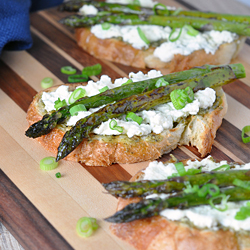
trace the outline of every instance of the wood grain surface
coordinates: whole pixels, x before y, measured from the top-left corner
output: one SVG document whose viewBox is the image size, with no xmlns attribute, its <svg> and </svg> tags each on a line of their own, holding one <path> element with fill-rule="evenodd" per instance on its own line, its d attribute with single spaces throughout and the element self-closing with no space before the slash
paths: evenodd
<svg viewBox="0 0 250 250">
<path fill-rule="evenodd" d="M 139 170 L 146 167 L 148 162 L 136 164 L 115 164 L 107 168 L 103 167 L 88 167 L 83 164 L 61 161 L 58 169 L 43 173 L 39 168 L 39 160 L 50 155 L 34 140 L 25 137 L 24 132 L 27 128 L 26 112 L 34 95 L 41 90 L 40 81 L 45 77 L 52 77 L 55 85 L 67 82 L 67 76 L 59 72 L 62 66 L 71 65 L 80 71 L 83 67 L 99 63 L 103 66 L 102 74 L 107 74 L 113 79 L 127 76 L 129 72 L 146 71 L 145 69 L 134 68 L 94 58 L 77 46 L 75 40 L 73 31 L 61 25 L 58 21 L 68 13 L 60 13 L 55 8 L 31 14 L 31 30 L 34 43 L 33 47 L 27 51 L 13 52 L 4 52 L 0 59 L 0 137 L 1 141 L 0 148 L 0 220 L 25 249 L 132 249 L 129 245 L 113 236 L 109 230 L 109 224 L 102 220 L 115 211 L 117 200 L 104 192 L 101 183 L 117 180 L 127 180 Z M 221 127 L 218 131 L 211 155 L 219 160 L 250 162 L 250 145 L 241 142 L 241 129 L 250 122 L 250 44 L 248 39 L 242 51 L 234 62 L 240 62 L 244 64 L 248 77 L 224 87 L 229 105 L 229 109 Z M 250 14 L 250 9 L 232 0 L 222 1 L 200 1 L 196 0 L 182 1 L 163 0 L 160 2 L 178 7 L 239 14 Z M 97 218 L 100 227 L 92 237 L 85 239 L 76 236 L 75 226 L 78 219 L 84 216 L 89 216 Z M 195 158 L 199 159 L 200 155 L 195 148 L 187 146 L 178 148 L 172 152 L 178 159 Z M 58 179 L 54 176 L 59 170 L 63 177 Z M 170 155 L 163 155 L 162 161 L 169 159 Z M 16 249 L 10 244 L 7 249 Z M 97 80 L 99 76 L 92 79 Z"/>
</svg>

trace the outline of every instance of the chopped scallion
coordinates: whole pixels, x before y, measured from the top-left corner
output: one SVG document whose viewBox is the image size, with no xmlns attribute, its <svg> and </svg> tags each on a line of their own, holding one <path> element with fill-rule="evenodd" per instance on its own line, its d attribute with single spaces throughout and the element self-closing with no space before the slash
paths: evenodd
<svg viewBox="0 0 250 250">
<path fill-rule="evenodd" d="M 162 9 L 166 10 L 166 14 L 163 15 L 168 16 L 170 14 L 169 10 L 168 10 L 166 5 L 159 3 L 158 3 L 153 6 L 153 10 L 155 15 L 158 15 L 157 11 L 157 7 L 164 7 Z"/>
<path fill-rule="evenodd" d="M 245 189 L 250 190 L 250 181 L 245 181 L 238 179 L 234 179 L 233 181 L 233 185 L 240 187 Z"/>
<path fill-rule="evenodd" d="M 185 25 L 185 26 L 187 29 L 187 34 L 191 36 L 197 36 L 199 33 L 199 31 L 195 29 L 190 25 Z"/>
<path fill-rule="evenodd" d="M 243 126 L 241 137 L 242 137 L 242 141 L 245 143 L 246 143 L 250 142 L 250 136 L 248 137 L 244 137 L 245 133 L 246 133 L 250 132 L 250 126 L 245 126 L 244 128 Z"/>
<path fill-rule="evenodd" d="M 92 235 L 94 231 L 98 228 L 98 225 L 95 218 L 86 217 L 82 217 L 77 221 L 76 230 L 78 235 L 82 237 L 88 237 Z"/>
<path fill-rule="evenodd" d="M 221 166 L 212 170 L 213 171 L 218 171 L 222 170 L 225 171 L 230 169 L 230 166 L 227 164 L 225 164 Z"/>
<path fill-rule="evenodd" d="M 220 194 L 220 195 L 213 197 L 210 198 L 209 201 L 210 206 L 215 209 L 222 212 L 226 211 L 228 209 L 227 200 L 229 197 L 228 195 L 228 197 L 224 194 Z M 217 199 L 221 199 L 221 201 L 220 205 L 224 207 L 221 208 L 217 207 L 214 205 L 214 203 Z"/>
<path fill-rule="evenodd" d="M 186 86 L 185 91 L 187 94 L 187 101 L 188 103 L 192 103 L 194 99 L 194 93 L 192 88 L 191 87 L 187 87 Z"/>
<path fill-rule="evenodd" d="M 242 206 L 238 212 L 236 214 L 234 218 L 237 220 L 244 220 L 248 218 L 249 216 L 250 218 L 250 202 L 248 202 L 247 201 L 246 206 Z"/>
<path fill-rule="evenodd" d="M 59 172 L 55 174 L 56 178 L 61 178 L 61 173 Z"/>
<path fill-rule="evenodd" d="M 147 38 L 143 31 L 142 31 L 140 27 L 137 27 L 137 30 L 140 37 L 148 46 L 150 43 L 150 42 Z"/>
<path fill-rule="evenodd" d="M 181 93 L 182 90 L 178 89 L 173 90 L 170 94 L 170 96 L 171 102 L 172 102 L 175 109 L 178 110 L 184 108 L 186 104 L 186 100 L 183 100 L 183 96 L 182 98 Z"/>
<path fill-rule="evenodd" d="M 46 157 L 41 160 L 39 164 L 40 164 L 40 169 L 46 171 L 52 170 L 56 168 L 58 165 L 58 161 L 57 163 L 55 157 L 49 156 L 50 157 Z"/>
<path fill-rule="evenodd" d="M 100 74 L 102 70 L 102 68 L 101 63 L 100 65 L 99 63 L 94 65 L 86 67 L 82 70 L 82 73 L 83 75 L 92 76 Z"/>
<path fill-rule="evenodd" d="M 70 112 L 71 116 L 79 115 L 77 114 L 81 111 L 87 111 L 86 107 L 82 104 L 77 104 L 79 105 L 76 105 L 71 108 L 70 107 Z"/>
<path fill-rule="evenodd" d="M 141 122 L 142 124 L 143 118 L 139 116 L 132 112 L 129 112 L 126 116 L 126 120 L 129 121 L 134 121 L 138 123 L 140 126 Z"/>
<path fill-rule="evenodd" d="M 156 83 L 155 85 L 157 88 L 162 86 L 166 86 L 170 84 L 162 78 L 159 78 Z"/>
<path fill-rule="evenodd" d="M 220 194 L 220 190 L 218 186 L 214 184 L 210 183 L 203 185 L 198 191 L 198 196 L 200 197 L 204 197 L 208 194 L 212 196 L 213 197 L 218 196 Z"/>
<path fill-rule="evenodd" d="M 86 75 L 70 75 L 68 78 L 68 82 L 71 83 L 86 82 L 88 81 L 89 77 Z"/>
<path fill-rule="evenodd" d="M 54 108 L 57 110 L 61 108 L 62 107 L 67 105 L 66 100 L 64 99 L 61 101 L 59 97 L 57 101 L 55 101 Z"/>
<path fill-rule="evenodd" d="M 174 38 L 172 38 L 172 37 L 176 30 L 176 28 L 173 28 L 170 34 L 168 39 L 169 39 L 170 42 L 174 42 L 178 40 L 180 37 L 182 32 L 182 28 L 180 28 L 178 35 Z"/>
<path fill-rule="evenodd" d="M 74 74 L 78 71 L 76 69 L 71 66 L 65 66 L 61 68 L 61 72 L 64 74 L 70 75 L 73 74 Z"/>
<path fill-rule="evenodd" d="M 108 90 L 109 89 L 108 86 L 106 86 L 100 89 L 99 90 L 100 93 L 102 93 Z"/>
<path fill-rule="evenodd" d="M 128 84 L 133 83 L 132 79 L 128 79 L 125 83 L 121 84 L 124 85 Z"/>
<path fill-rule="evenodd" d="M 109 30 L 111 26 L 111 24 L 106 22 L 105 22 L 101 24 L 102 30 Z"/>
<path fill-rule="evenodd" d="M 181 162 L 176 163 L 174 164 L 177 171 L 180 177 L 181 176 L 182 176 L 186 175 L 186 171 L 183 163 Z"/>
<path fill-rule="evenodd" d="M 172 16 L 176 16 L 183 10 L 180 8 L 176 9 L 172 14 Z"/>
<path fill-rule="evenodd" d="M 42 79 L 41 83 L 41 87 L 44 89 L 48 88 L 52 86 L 53 86 L 53 79 L 49 77 L 46 77 Z"/>
<path fill-rule="evenodd" d="M 117 126 L 117 121 L 113 119 L 109 122 L 109 125 L 110 129 L 118 131 L 120 133 L 124 132 L 123 131 L 123 128 L 121 126 Z"/>
<path fill-rule="evenodd" d="M 70 105 L 71 104 L 74 103 L 74 102 L 83 97 L 86 95 L 86 90 L 82 88 L 78 88 L 74 90 L 70 96 L 68 101 Z"/>
</svg>

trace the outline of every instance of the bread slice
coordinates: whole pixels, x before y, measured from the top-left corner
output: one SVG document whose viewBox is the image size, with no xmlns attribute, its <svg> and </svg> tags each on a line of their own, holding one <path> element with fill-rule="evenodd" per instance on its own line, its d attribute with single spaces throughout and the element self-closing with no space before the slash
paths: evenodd
<svg viewBox="0 0 250 250">
<path fill-rule="evenodd" d="M 230 43 L 225 43 L 220 46 L 214 54 L 208 54 L 203 50 L 198 50 L 186 56 L 177 53 L 170 62 L 163 62 L 158 58 L 153 55 L 155 48 L 151 47 L 146 50 L 135 49 L 130 45 L 120 40 L 111 38 L 112 39 L 99 39 L 91 32 L 89 28 L 75 28 L 76 40 L 79 46 L 95 57 L 123 64 L 140 68 L 152 68 L 159 69 L 166 74 L 168 73 L 186 70 L 196 66 L 201 66 L 206 64 L 217 65 L 221 65 L 230 63 L 230 61 L 236 57 L 244 44 L 246 37 L 240 37 L 236 40 Z"/>
<path fill-rule="evenodd" d="M 91 134 L 89 138 L 84 140 L 77 148 L 66 157 L 67 160 L 75 161 L 84 163 L 90 166 L 108 166 L 114 163 L 133 163 L 157 159 L 174 149 L 179 145 L 189 145 L 196 146 L 203 157 L 207 155 L 211 150 L 212 146 L 217 130 L 220 126 L 227 110 L 227 104 L 225 95 L 222 89 L 220 88 L 216 90 L 217 98 L 213 106 L 205 112 L 185 118 L 172 129 L 166 130 L 159 134 L 152 133 L 146 136 L 134 136 L 130 138 L 126 135 L 116 135 L 106 136 Z M 62 124 L 53 129 L 49 134 L 36 138 L 44 148 L 55 154 L 64 134 L 69 128 Z M 27 112 L 27 118 L 29 125 L 39 121 L 46 112 L 41 97 L 43 92 L 42 90 L 34 98 Z M 74 90 L 78 84 L 68 84 L 70 91 Z M 43 91 L 56 91 L 54 90 L 58 87 L 52 87 Z"/>
<path fill-rule="evenodd" d="M 215 231 L 207 229 L 200 229 L 193 226 L 187 222 L 171 221 L 161 216 L 156 216 L 154 217 L 137 220 L 127 223 L 111 224 L 110 228 L 113 234 L 114 234 L 121 239 L 126 241 L 139 250 L 157 250 L 161 249 L 172 250 L 243 250 L 250 250 L 250 233 L 245 231 L 236 232 L 226 229 L 225 230 L 221 229 Z M 118 201 L 117 211 L 120 210 L 130 203 L 139 201 L 139 198 L 135 198 L 125 199 L 119 198 Z M 141 171 L 132 177 L 130 181 L 137 181 L 143 179 L 143 172 Z M 182 161 L 185 165 L 186 161 Z"/>
</svg>

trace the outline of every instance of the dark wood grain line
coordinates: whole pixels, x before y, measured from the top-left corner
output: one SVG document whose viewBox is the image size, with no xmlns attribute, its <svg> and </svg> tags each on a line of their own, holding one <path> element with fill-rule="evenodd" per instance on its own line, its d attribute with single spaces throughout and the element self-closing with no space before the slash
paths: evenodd
<svg viewBox="0 0 250 250">
<path fill-rule="evenodd" d="M 73 249 L 69 244 L 57 231 L 37 209 L 13 183 L 5 174 L 1 169 L 0 171 L 0 220 L 5 226 L 25 249 L 34 250 L 32 249 L 60 250 L 65 249 L 69 250 Z"/>
<path fill-rule="evenodd" d="M 32 32 L 33 45 L 27 52 L 36 59 L 45 67 L 49 70 L 64 83 L 68 82 L 68 75 L 61 73 L 61 67 L 66 66 L 71 66 L 75 68 L 71 63 L 60 54 L 52 48 L 46 43 L 33 33 Z M 82 74 L 78 70 L 77 74 Z"/>
<path fill-rule="evenodd" d="M 92 175 L 101 183 L 106 183 L 119 180 L 124 180 L 122 181 L 129 180 L 131 177 L 131 175 L 123 168 L 118 164 L 114 164 L 108 167 L 97 167 L 87 166 L 84 164 L 81 165 Z"/>
<path fill-rule="evenodd" d="M 250 87 L 239 80 L 238 80 L 234 82 L 223 86 L 223 90 L 232 97 L 240 103 L 244 105 L 245 106 L 250 109 Z"/>
<path fill-rule="evenodd" d="M 243 143 L 241 137 L 241 131 L 226 120 L 223 120 L 222 126 L 218 129 L 216 136 L 216 141 L 218 142 L 226 148 L 240 159 L 246 163 L 250 162 L 250 143 L 246 144 Z"/>
<path fill-rule="evenodd" d="M 18 75 L 2 61 L 0 59 L 0 73 L 1 77 L 0 82 L 0 87 L 17 105 L 26 112 L 29 106 L 32 101 L 33 97 L 37 92 L 29 85 Z"/>
<path fill-rule="evenodd" d="M 103 67 L 102 72 L 102 74 L 105 74 L 110 76 L 113 80 L 120 77 L 120 75 L 111 68 L 104 64 L 98 59 L 93 57 L 79 47 L 77 46 L 76 42 L 52 25 L 45 19 L 38 14 L 37 13 L 33 13 L 32 15 L 31 13 L 31 25 L 40 32 L 44 35 L 51 41 L 56 44 L 57 47 L 61 49 L 78 62 L 82 64 L 85 68 L 85 66 L 89 66 L 97 63 L 101 63 Z"/>
</svg>

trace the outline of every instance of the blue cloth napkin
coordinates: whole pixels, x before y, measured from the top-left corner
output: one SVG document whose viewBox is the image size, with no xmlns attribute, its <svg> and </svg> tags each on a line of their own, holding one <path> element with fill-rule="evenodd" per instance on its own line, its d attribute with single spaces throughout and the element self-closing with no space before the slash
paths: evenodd
<svg viewBox="0 0 250 250">
<path fill-rule="evenodd" d="M 29 14 L 30 12 L 52 7 L 61 4 L 63 0 L 0 0 L 0 55 L 3 49 L 10 50 L 24 50 L 30 48 L 32 45 L 32 41 L 30 29 L 30 25 Z"/>
</svg>

